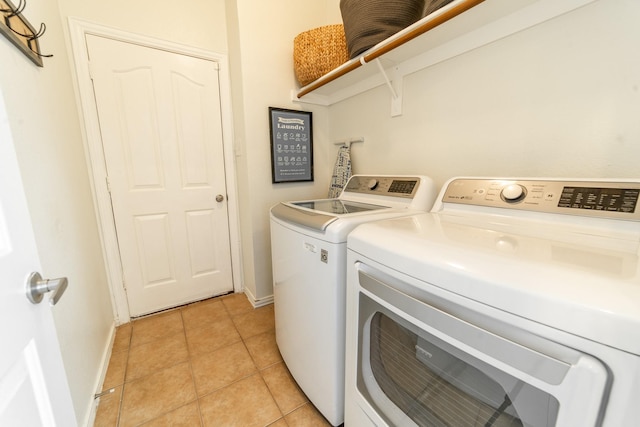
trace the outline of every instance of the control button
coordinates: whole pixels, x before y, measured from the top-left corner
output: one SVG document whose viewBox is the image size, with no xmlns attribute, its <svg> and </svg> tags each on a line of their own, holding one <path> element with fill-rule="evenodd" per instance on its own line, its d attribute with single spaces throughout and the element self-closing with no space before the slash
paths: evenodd
<svg viewBox="0 0 640 427">
<path fill-rule="evenodd" d="M 516 202 L 522 200 L 526 196 L 526 192 L 524 187 L 518 184 L 512 184 L 503 188 L 501 194 L 502 199 L 507 202 L 511 203 Z"/>
<path fill-rule="evenodd" d="M 485 197 L 483 198 L 487 201 L 491 202 L 497 200 L 497 197 L 499 197 L 499 191 L 493 190 L 491 189 L 487 191 Z"/>
<path fill-rule="evenodd" d="M 370 179 L 367 183 L 367 187 L 368 189 L 373 190 L 378 186 L 378 181 L 375 179 Z"/>
</svg>

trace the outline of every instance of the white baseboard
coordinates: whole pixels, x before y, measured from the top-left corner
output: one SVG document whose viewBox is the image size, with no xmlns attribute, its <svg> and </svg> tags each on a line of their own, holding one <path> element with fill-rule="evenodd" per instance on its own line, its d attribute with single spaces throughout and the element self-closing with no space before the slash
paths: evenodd
<svg viewBox="0 0 640 427">
<path fill-rule="evenodd" d="M 254 295 L 246 288 L 245 287 L 244 292 L 250 302 L 254 308 L 257 308 L 271 304 L 275 301 L 273 295 L 268 296 L 264 298 L 258 299 L 256 299 Z"/>
<path fill-rule="evenodd" d="M 94 390 L 96 390 L 96 394 L 100 393 L 104 384 L 115 339 L 116 329 L 115 323 L 111 325 L 110 339 L 103 353 L 101 364 L 102 368 L 96 378 Z M 96 416 L 99 399 L 92 395 L 91 402 L 91 406 L 88 412 L 88 414 L 83 425 L 87 427 L 92 427 L 95 423 Z"/>
</svg>

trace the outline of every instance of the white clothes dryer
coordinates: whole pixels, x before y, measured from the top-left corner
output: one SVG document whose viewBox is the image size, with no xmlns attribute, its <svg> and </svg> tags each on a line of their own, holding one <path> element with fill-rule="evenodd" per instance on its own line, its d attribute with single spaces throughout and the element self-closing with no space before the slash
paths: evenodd
<svg viewBox="0 0 640 427">
<path fill-rule="evenodd" d="M 348 233 L 362 223 L 428 211 L 432 206 L 438 191 L 431 179 L 425 176 L 375 176 L 353 175 L 338 198 L 278 203 L 270 210 L 276 337 L 277 344 L 288 369 L 304 393 L 329 422 L 336 426 L 344 422 L 344 367 L 346 260 L 346 243 Z"/>
<path fill-rule="evenodd" d="M 445 426 L 614 427 L 638 425 L 640 411 L 640 182 L 625 180 L 503 179 L 455 178 L 444 186 L 431 212 L 361 225 L 348 236 L 346 379 L 346 426 Z"/>
</svg>

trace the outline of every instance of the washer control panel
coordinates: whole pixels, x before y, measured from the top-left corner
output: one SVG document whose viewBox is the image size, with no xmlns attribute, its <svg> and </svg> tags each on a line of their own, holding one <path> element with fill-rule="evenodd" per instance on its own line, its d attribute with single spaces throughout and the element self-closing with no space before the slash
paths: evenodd
<svg viewBox="0 0 640 427">
<path fill-rule="evenodd" d="M 407 198 L 412 198 L 416 195 L 420 182 L 420 178 L 407 176 L 402 177 L 398 176 L 375 176 L 353 175 L 344 189 L 345 192 L 371 194 Z"/>
<path fill-rule="evenodd" d="M 597 217 L 636 220 L 640 221 L 640 182 L 580 181 L 509 179 L 458 178 L 450 181 L 442 197 L 442 202 L 533 211 L 551 213 L 558 213 Z"/>
</svg>

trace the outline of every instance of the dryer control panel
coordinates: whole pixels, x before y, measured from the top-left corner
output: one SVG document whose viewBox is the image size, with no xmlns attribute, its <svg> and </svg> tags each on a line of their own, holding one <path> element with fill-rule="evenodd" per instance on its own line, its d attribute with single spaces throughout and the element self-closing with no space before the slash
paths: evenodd
<svg viewBox="0 0 640 427">
<path fill-rule="evenodd" d="M 604 218 L 610 218 L 640 221 L 640 181 L 598 181 L 594 180 L 574 181 L 543 179 L 509 179 L 457 178 L 450 181 L 441 195 L 441 202 L 532 211 L 550 213 L 557 213 Z"/>
<path fill-rule="evenodd" d="M 375 195 L 380 195 L 396 197 L 413 198 L 417 191 L 420 184 L 420 177 L 410 177 L 406 176 L 402 177 L 394 176 L 377 176 L 355 175 L 350 178 L 344 190 L 345 192 L 360 193 Z"/>
</svg>

